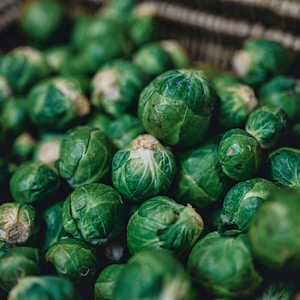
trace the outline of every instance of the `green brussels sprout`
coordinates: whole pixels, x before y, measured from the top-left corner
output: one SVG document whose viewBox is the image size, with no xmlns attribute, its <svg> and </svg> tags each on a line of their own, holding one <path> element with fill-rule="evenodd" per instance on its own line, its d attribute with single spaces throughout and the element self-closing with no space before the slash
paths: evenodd
<svg viewBox="0 0 300 300">
<path fill-rule="evenodd" d="M 283 45 L 277 42 L 265 39 L 247 39 L 241 49 L 235 52 L 232 58 L 232 67 L 233 69 L 241 80 L 252 87 L 256 90 L 263 84 L 274 76 L 284 74 L 288 69 L 290 67 L 291 59 L 289 52 L 283 46 Z"/>
<path fill-rule="evenodd" d="M 9 292 L 18 282 L 22 278 L 26 276 L 35 275 L 41 275 L 41 256 L 38 248 L 22 246 L 15 246 L 7 249 L 7 251 L 3 251 L 3 253 L 0 253 L 0 286 L 4 291 Z M 4 243 L 3 241 L 0 243 Z"/>
<path fill-rule="evenodd" d="M 93 74 L 105 63 L 113 59 L 127 57 L 132 51 L 132 47 L 128 41 L 124 26 L 120 21 L 114 18 L 104 17 L 99 16 L 79 18 L 76 22 L 71 33 L 71 43 L 76 50 L 78 55 L 70 63 L 72 68 L 84 74 Z"/>
<path fill-rule="evenodd" d="M 45 252 L 51 247 L 54 243 L 62 238 L 67 236 L 67 232 L 64 230 L 62 216 L 62 210 L 64 202 L 60 201 L 53 204 L 43 211 L 42 217 L 45 224 L 44 231 L 44 239 L 42 245 L 42 251 Z"/>
<path fill-rule="evenodd" d="M 262 150 L 257 140 L 250 134 L 246 131 L 242 129 L 238 128 L 234 128 L 226 131 L 223 135 L 219 143 L 218 153 L 219 157 L 219 161 L 221 165 L 223 172 L 229 177 L 234 180 L 239 181 L 243 181 L 251 178 L 258 174 L 262 164 L 263 159 Z"/>
<path fill-rule="evenodd" d="M 243 128 L 250 113 L 257 107 L 258 101 L 256 97 L 253 89 L 249 86 L 245 84 L 237 83 L 225 85 L 217 90 L 218 99 L 217 112 L 217 119 L 220 124 L 223 128 L 227 130 L 233 128 Z"/>
<path fill-rule="evenodd" d="M 297 288 L 295 284 L 295 283 L 283 280 L 276 280 L 269 282 L 263 289 L 256 299 L 257 300 L 271 300 L 276 299 L 285 300 L 289 300 L 294 299 L 294 300 L 298 299 L 292 297 L 296 294 Z"/>
<path fill-rule="evenodd" d="M 211 84 L 201 71 L 193 69 L 181 69 L 167 71 L 159 75 L 146 86 L 141 92 L 138 104 L 138 115 L 146 131 L 156 137 L 162 142 L 168 145 L 182 147 L 189 146 L 193 146 L 201 142 L 208 130 L 215 102 L 215 92 Z"/>
<path fill-rule="evenodd" d="M 99 265 L 99 261 L 96 253 L 96 249 L 82 240 L 70 237 L 66 237 L 59 240 L 52 244 L 45 254 L 45 260 L 52 265 L 55 269 L 58 275 L 71 281 L 74 283 L 86 283 L 93 280 L 95 275 L 97 273 Z"/>
<path fill-rule="evenodd" d="M 166 39 L 164 40 L 160 40 L 160 43 L 164 50 L 165 49 L 170 55 L 175 69 L 189 68 L 191 65 L 191 59 L 188 53 L 186 48 L 185 48 L 176 40 L 170 39 Z"/>
<path fill-rule="evenodd" d="M 191 249 L 203 231 L 204 225 L 202 218 L 194 209 L 191 205 L 185 206 L 177 203 L 171 198 L 164 196 L 157 196 L 147 200 L 140 205 L 132 216 L 131 216 L 127 225 L 127 245 L 132 255 L 145 249 L 169 249 L 174 255 L 179 256 Z"/>
<path fill-rule="evenodd" d="M 170 191 L 172 197 L 178 202 L 184 204 L 190 203 L 194 207 L 199 209 L 200 208 L 207 207 L 221 200 L 231 184 L 231 180 L 223 173 L 218 157 L 218 142 L 206 142 L 199 146 L 177 154 L 178 169 Z"/>
<path fill-rule="evenodd" d="M 11 87 L 9 85 L 8 81 L 5 76 L 4 76 L 0 74 L 0 106 L 2 109 L 2 106 L 8 98 L 12 96 L 13 93 Z M 1 63 L 0 65 L 0 72 L 1 70 Z"/>
<path fill-rule="evenodd" d="M 222 236 L 216 231 L 207 234 L 196 243 L 190 252 L 187 263 L 187 271 L 190 275 L 192 279 L 211 295 L 215 299 L 243 299 L 253 294 L 260 286 L 263 280 L 261 276 L 255 268 L 253 259 L 246 235 L 242 233 L 236 237 L 228 237 Z"/>
<path fill-rule="evenodd" d="M 112 116 L 118 116 L 123 113 L 133 111 L 135 113 L 140 92 L 146 84 L 146 76 L 142 69 L 129 60 L 123 59 L 115 59 L 104 64 L 94 75 L 92 80 L 91 103 L 96 107 L 101 109 Z"/>
<path fill-rule="evenodd" d="M 0 203 L 5 202 L 11 197 L 10 191 L 9 184 L 10 179 L 16 167 L 17 167 L 15 163 L 5 158 L 0 157 L 0 188 L 1 192 L 0 199 Z"/>
<path fill-rule="evenodd" d="M 245 125 L 245 130 L 253 136 L 254 136 L 259 143 L 262 149 L 269 149 L 277 145 L 277 144 L 287 131 L 288 125 L 288 118 L 286 113 L 283 109 L 276 105 L 270 104 L 266 104 L 258 107 L 252 111 L 249 115 Z"/>
<path fill-rule="evenodd" d="M 87 125 L 98 128 L 104 132 L 110 139 L 117 149 L 121 149 L 126 147 L 129 142 L 136 138 L 140 135 L 145 134 L 145 131 L 139 119 L 136 115 L 129 113 L 124 113 L 116 118 L 112 118 L 112 117 L 100 112 L 97 112 L 91 116 L 87 121 Z"/>
<path fill-rule="evenodd" d="M 114 300 L 132 299 L 139 300 L 145 299 L 150 300 L 164 299 L 181 300 L 194 300 L 196 299 L 194 287 L 189 277 L 180 261 L 167 250 L 159 249 L 147 249 L 133 255 L 120 273 L 116 281 L 113 296 Z"/>
<path fill-rule="evenodd" d="M 7 99 L 7 101 L 3 104 L 1 112 L 1 117 L 4 124 L 6 130 L 15 136 L 16 136 L 29 129 L 30 121 L 28 113 L 28 109 L 26 99 L 19 97 L 14 97 Z"/>
<path fill-rule="evenodd" d="M 176 160 L 172 150 L 168 147 L 161 144 L 157 138 L 149 134 L 143 134 L 134 139 L 124 148 L 117 150 L 112 159 L 112 171 L 111 173 L 113 186 L 118 190 L 123 197 L 129 201 L 138 203 L 142 202 L 151 197 L 166 193 L 170 187 L 177 170 Z"/>
<path fill-rule="evenodd" d="M 45 203 L 51 201 L 52 199 L 57 193 L 61 184 L 61 180 L 56 170 L 52 167 L 48 165 L 38 161 L 26 161 L 17 167 L 12 176 L 9 183 L 10 185 L 10 189 L 13 199 L 17 202 L 34 204 L 41 203 Z"/>
<path fill-rule="evenodd" d="M 119 275 L 124 268 L 126 264 L 111 264 L 107 266 L 99 273 L 99 274 L 95 282 L 94 287 L 94 300 L 112 300 L 113 298 L 113 292 L 115 288 L 117 279 Z"/>
<path fill-rule="evenodd" d="M 58 158 L 59 160 L 60 148 L 60 147 L 64 134 L 54 133 L 43 133 L 39 138 L 37 141 L 32 155 L 33 159 L 41 162 L 44 164 L 48 164 L 51 166 L 55 166 L 55 163 Z"/>
<path fill-rule="evenodd" d="M 145 3 L 140 3 L 136 5 L 132 11 L 128 21 L 128 32 L 129 38 L 133 44 L 136 48 L 140 47 L 145 44 L 158 40 L 160 37 L 160 31 L 157 17 L 155 14 L 155 9 L 153 5 L 143 2 Z"/>
<path fill-rule="evenodd" d="M 121 19 L 125 18 L 126 19 L 132 12 L 138 3 L 138 1 L 136 0 L 107 0 L 109 1 L 105 1 L 100 9 L 100 16 L 103 17 L 108 17 L 118 19 L 122 18 Z"/>
<path fill-rule="evenodd" d="M 0 205 L 0 239 L 12 244 L 19 245 L 32 245 L 35 241 L 40 228 L 39 225 L 39 221 L 37 212 L 35 208 L 29 204 L 24 203 L 12 202 L 6 202 Z"/>
<path fill-rule="evenodd" d="M 29 115 L 32 122 L 37 126 L 42 129 L 54 131 L 64 131 L 79 123 L 83 117 L 90 113 L 90 103 L 86 96 L 84 95 L 80 85 L 75 78 L 63 77 L 58 76 L 46 79 L 36 84 L 30 91 L 28 96 L 29 110 Z"/>
<path fill-rule="evenodd" d="M 59 158 L 55 164 L 59 173 L 62 178 L 66 179 L 69 185 L 74 188 L 84 184 L 98 182 L 105 179 L 108 175 L 111 169 L 112 158 L 115 151 L 115 147 L 110 140 L 104 133 L 102 130 L 86 125 L 84 126 L 77 126 L 70 129 L 66 132 L 61 142 Z"/>
<path fill-rule="evenodd" d="M 45 49 L 44 52 L 45 58 L 53 74 L 62 74 L 67 67 L 66 65 L 71 55 L 72 57 L 72 50 L 70 46 L 65 44 L 64 45 L 54 46 Z"/>
<path fill-rule="evenodd" d="M 223 235 L 235 235 L 247 232 L 251 221 L 262 203 L 269 197 L 269 195 L 279 188 L 275 183 L 264 178 L 256 177 L 258 178 L 252 178 L 235 184 L 225 195 L 222 208 L 218 230 Z"/>
<path fill-rule="evenodd" d="M 52 275 L 34 276 L 30 275 L 32 276 L 27 276 L 19 280 L 17 284 L 10 291 L 8 295 L 8 300 L 18 300 L 25 299 L 36 300 L 40 299 L 47 300 L 80 300 L 82 299 L 72 282 L 64 278 L 58 276 Z"/>
<path fill-rule="evenodd" d="M 239 83 L 240 83 L 240 81 L 238 77 L 235 73 L 235 72 L 227 70 L 218 65 L 219 66 L 209 63 L 205 62 L 201 62 L 199 63 L 195 63 L 194 66 L 197 69 L 201 70 L 205 75 L 211 83 L 217 92 L 220 89 L 229 85 L 233 85 Z"/>
<path fill-rule="evenodd" d="M 56 36 L 60 33 L 62 29 L 65 25 L 66 17 L 64 10 L 60 2 L 55 0 L 30 0 L 32 1 L 27 1 L 21 10 L 19 18 L 19 25 L 22 31 L 29 40 L 30 41 L 35 43 L 42 44 L 49 43 Z"/>
<path fill-rule="evenodd" d="M 28 131 L 25 131 L 16 136 L 12 143 L 11 150 L 11 154 L 14 160 L 15 160 L 19 163 L 21 163 L 25 162 L 31 158 L 36 146 L 37 142 L 36 138 L 32 133 Z"/>
<path fill-rule="evenodd" d="M 300 174 L 299 170 L 300 158 L 300 149 L 296 148 L 288 147 L 280 147 L 270 152 L 267 158 L 266 167 L 266 176 L 271 180 L 277 184 L 281 186 L 291 188 L 300 191 Z"/>
<path fill-rule="evenodd" d="M 142 45 L 137 49 L 135 51 L 132 56 L 132 61 L 138 66 L 147 74 L 148 74 L 149 78 L 153 78 L 159 75 L 164 72 L 174 68 L 173 62 L 170 54 L 162 46 L 159 41 L 152 41 Z"/>
<path fill-rule="evenodd" d="M 276 105 L 282 108 L 286 113 L 288 117 L 289 122 L 293 124 L 299 120 L 300 112 L 300 81 L 295 78 L 285 76 L 276 76 L 272 78 L 267 82 L 259 89 L 259 99 L 261 105 L 267 104 L 271 104 Z"/>
<path fill-rule="evenodd" d="M 290 189 L 284 189 L 271 194 L 268 198 L 259 208 L 252 220 L 249 227 L 249 240 L 254 257 L 265 266 L 272 270 L 283 270 L 281 271 L 299 269 L 300 265 L 300 234 L 299 230 L 300 226 L 300 221 L 298 213 L 300 208 L 300 197 L 298 193 Z"/>
<path fill-rule="evenodd" d="M 81 239 L 93 245 L 100 245 L 105 243 L 121 231 L 125 223 L 125 219 L 126 213 L 124 204 L 120 194 L 112 187 L 108 185 L 100 183 L 92 183 L 77 187 L 68 195 L 64 202 L 62 210 L 62 218 L 65 231 L 77 238 Z"/>
<path fill-rule="evenodd" d="M 9 51 L 5 56 L 1 64 L 1 68 L 0 73 L 5 76 L 13 92 L 18 94 L 22 94 L 27 93 L 30 88 L 40 80 L 44 79 L 50 75 L 50 69 L 47 63 L 43 53 L 39 50 L 35 48 L 28 46 L 19 46 Z"/>
</svg>

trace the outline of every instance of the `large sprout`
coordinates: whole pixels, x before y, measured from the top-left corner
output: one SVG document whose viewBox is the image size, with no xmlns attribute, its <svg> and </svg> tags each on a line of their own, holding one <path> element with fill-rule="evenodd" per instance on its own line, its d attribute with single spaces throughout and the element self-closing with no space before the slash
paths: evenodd
<svg viewBox="0 0 300 300">
<path fill-rule="evenodd" d="M 183 147 L 195 145 L 202 141 L 209 127 L 215 102 L 215 92 L 211 84 L 201 71 L 192 69 L 180 69 L 167 71 L 159 75 L 146 86 L 141 93 L 138 105 L 138 115 L 146 131 L 155 136 L 164 143 L 173 146 Z"/>
<path fill-rule="evenodd" d="M 114 154 L 112 162 L 112 181 L 115 188 L 128 200 L 132 202 L 142 202 L 151 197 L 166 193 L 170 187 L 173 179 L 176 173 L 177 167 L 175 157 L 170 148 L 161 144 L 157 138 L 149 134 L 144 134 L 138 136 L 125 147 L 119 150 Z"/>
<path fill-rule="evenodd" d="M 110 171 L 112 159 L 115 149 L 115 148 L 111 141 L 102 130 L 86 125 L 77 126 L 70 129 L 66 132 L 61 142 L 59 158 L 55 164 L 61 177 L 67 180 L 68 184 L 73 188 L 88 183 L 99 182 L 107 178 Z"/>
<path fill-rule="evenodd" d="M 148 199 L 140 205 L 133 215 L 131 216 L 127 225 L 127 246 L 132 254 L 147 249 L 167 249 L 177 256 L 187 252 L 195 244 L 203 230 L 204 226 L 202 218 L 189 204 L 186 206 L 176 203 L 173 199 L 165 196 L 159 196 Z"/>
<path fill-rule="evenodd" d="M 119 275 L 115 284 L 116 288 L 114 289 L 113 298 L 115 300 L 126 300 L 130 299 L 141 300 L 145 299 L 152 300 L 162 299 L 183 300 L 192 300 L 196 299 L 194 287 L 189 277 L 180 261 L 175 258 L 169 251 L 160 249 L 149 249 L 140 252 L 132 256 Z"/>
<path fill-rule="evenodd" d="M 254 263 L 250 247 L 245 234 L 241 234 L 236 237 L 227 237 L 221 236 L 218 232 L 214 231 L 207 234 L 198 241 L 192 249 L 188 257 L 187 268 L 188 272 L 194 281 L 216 299 L 243 299 L 253 294 L 260 286 L 263 280 L 261 276 L 256 269 Z"/>
<path fill-rule="evenodd" d="M 77 238 L 81 239 L 93 245 L 99 245 L 103 244 L 116 235 L 122 230 L 126 216 L 124 204 L 120 194 L 112 187 L 108 185 L 100 183 L 91 183 L 76 188 L 69 194 L 64 202 L 62 209 L 62 216 L 63 226 L 66 232 Z"/>
</svg>

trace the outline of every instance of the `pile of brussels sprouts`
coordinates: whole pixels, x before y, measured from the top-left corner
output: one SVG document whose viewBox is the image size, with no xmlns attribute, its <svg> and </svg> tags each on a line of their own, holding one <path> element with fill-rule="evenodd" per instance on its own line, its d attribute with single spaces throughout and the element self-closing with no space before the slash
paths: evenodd
<svg viewBox="0 0 300 300">
<path fill-rule="evenodd" d="M 247 40 L 233 56 L 231 72 L 204 62 L 193 62 L 179 41 L 163 39 L 160 33 L 160 25 L 151 5 L 135 0 L 107 0 L 97 13 L 91 14 L 82 10 L 70 12 L 59 2 L 50 0 L 24 2 L 18 22 L 24 41 L 21 45 L 0 54 L 0 299 L 24 299 L 164 300 L 235 299 L 261 300 L 272 299 L 295 299 L 300 296 L 300 81 L 288 73 L 296 57 L 276 42 L 260 39 Z"/>
</svg>

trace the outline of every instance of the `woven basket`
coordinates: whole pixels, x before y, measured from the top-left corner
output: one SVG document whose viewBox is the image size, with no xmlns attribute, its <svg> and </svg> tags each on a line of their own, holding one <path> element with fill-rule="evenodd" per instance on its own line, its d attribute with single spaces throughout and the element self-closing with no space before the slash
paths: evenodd
<svg viewBox="0 0 300 300">
<path fill-rule="evenodd" d="M 191 0 L 167 0 L 163 1 L 155 0 L 144 0 L 152 5 L 161 26 L 161 34 L 163 38 L 170 38 L 177 39 L 182 45 L 188 49 L 190 55 L 193 60 L 216 64 L 227 69 L 231 67 L 231 58 L 235 50 L 241 47 L 244 41 L 249 38 L 264 38 L 279 42 L 296 54 L 296 62 L 300 46 L 300 0 L 294 0 Z M 1 0 L 0 7 L 0 37 L 2 49 L 10 48 L 21 42 L 22 38 L 15 25 L 20 8 L 26 0 Z M 83 9 L 91 13 L 95 12 L 107 1 L 103 0 L 61 0 L 67 8 L 74 10 Z M 298 69 L 298 63 L 295 64 L 295 73 Z"/>
</svg>

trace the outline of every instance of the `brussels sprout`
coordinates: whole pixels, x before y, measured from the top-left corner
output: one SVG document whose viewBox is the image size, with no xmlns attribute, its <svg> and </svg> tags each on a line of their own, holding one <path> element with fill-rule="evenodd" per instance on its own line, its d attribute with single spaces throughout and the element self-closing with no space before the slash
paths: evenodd
<svg viewBox="0 0 300 300">
<path fill-rule="evenodd" d="M 114 116 L 118 116 L 125 112 L 136 111 L 139 95 L 146 84 L 146 76 L 142 69 L 129 60 L 121 59 L 115 59 L 104 64 L 94 75 L 92 82 L 92 93 L 91 102 L 95 107 L 103 109 L 105 112 Z"/>
<path fill-rule="evenodd" d="M 133 54 L 132 59 L 133 63 L 140 67 L 151 79 L 162 73 L 166 71 L 174 68 L 173 62 L 171 56 L 162 46 L 159 41 L 149 42 L 144 44 L 137 49 Z"/>
<path fill-rule="evenodd" d="M 45 78 L 50 75 L 50 69 L 47 63 L 43 53 L 39 50 L 35 48 L 28 46 L 19 46 L 9 51 L 5 56 L 1 64 L 1 68 L 0 73 L 6 77 L 10 87 L 11 87 L 12 91 L 18 94 L 23 94 L 27 92 L 36 82 Z"/>
<path fill-rule="evenodd" d="M 187 270 L 193 280 L 207 291 L 215 299 L 243 299 L 253 294 L 260 286 L 263 280 L 255 268 L 246 234 L 241 234 L 236 237 L 227 237 L 221 236 L 218 232 L 214 231 L 207 234 L 196 243 L 190 252 L 187 263 Z"/>
<path fill-rule="evenodd" d="M 181 255 L 191 249 L 199 237 L 203 230 L 204 226 L 202 218 L 189 204 L 186 206 L 176 203 L 173 199 L 165 196 L 157 196 L 147 200 L 141 204 L 135 212 L 130 218 L 127 227 L 127 245 L 131 254 L 147 249 L 167 249 L 177 256 Z"/>
<path fill-rule="evenodd" d="M 187 151 L 177 154 L 178 169 L 170 191 L 171 195 L 177 202 L 185 204 L 190 203 L 193 207 L 198 208 L 206 207 L 221 200 L 223 196 L 231 184 L 231 180 L 223 173 L 218 157 L 218 142 L 206 142 L 197 147 L 195 147 Z"/>
<path fill-rule="evenodd" d="M 50 247 L 52 245 L 57 241 L 64 237 L 68 236 L 67 235 L 66 231 L 64 230 L 62 217 L 62 209 L 64 202 L 60 201 L 55 203 L 50 206 L 44 211 L 42 215 L 44 223 L 45 223 L 44 234 L 44 238 L 43 242 L 42 247 L 43 252 L 46 252 Z"/>
<path fill-rule="evenodd" d="M 8 201 L 7 200 L 11 195 L 10 196 L 9 182 L 12 175 L 14 171 L 17 166 L 12 162 L 7 159 L 3 158 L 0 157 L 0 188 L 1 192 L 0 199 L 0 203 Z"/>
<path fill-rule="evenodd" d="M 29 129 L 30 121 L 28 113 L 28 109 L 26 99 L 17 97 L 14 97 L 7 99 L 8 100 L 4 103 L 3 104 L 1 113 L 1 117 L 3 121 L 6 130 L 15 136 L 16 136 Z"/>
<path fill-rule="evenodd" d="M 166 39 L 164 40 L 160 40 L 160 43 L 164 50 L 165 49 L 170 55 L 175 69 L 189 68 L 191 65 L 191 59 L 187 53 L 187 49 L 182 46 L 177 40 L 170 39 Z"/>
<path fill-rule="evenodd" d="M 31 204 L 12 202 L 7 202 L 0 205 L 0 239 L 12 244 L 19 245 L 31 245 L 35 240 L 39 231 L 39 222 L 37 213 L 35 208 L 30 205 Z"/>
<path fill-rule="evenodd" d="M 61 183 L 61 180 L 58 174 L 54 168 L 48 165 L 38 161 L 26 161 L 17 167 L 12 176 L 10 180 L 10 189 L 13 199 L 18 202 L 35 204 L 38 203 L 45 203 L 50 201 L 52 197 L 56 195 Z"/>
<path fill-rule="evenodd" d="M 8 293 L 8 300 L 18 300 L 25 299 L 36 300 L 40 299 L 47 300 L 80 300 L 82 299 L 72 282 L 64 278 L 58 276 L 52 275 L 44 275 L 42 276 L 27 276 L 18 281 L 17 285 Z"/>
<path fill-rule="evenodd" d="M 271 79 L 262 86 L 259 91 L 259 97 L 261 105 L 267 104 L 271 104 L 276 105 L 283 109 L 286 113 L 288 117 L 289 122 L 293 124 L 299 120 L 300 112 L 300 81 L 295 78 L 284 76 L 276 76 Z"/>
<path fill-rule="evenodd" d="M 94 247 L 81 240 L 70 237 L 66 237 L 57 241 L 49 248 L 45 254 L 45 260 L 51 264 L 52 264 L 59 276 L 68 279 L 74 283 L 86 283 L 93 280 L 94 277 L 98 270 L 99 265 L 99 261 L 97 257 L 96 251 Z"/>
<path fill-rule="evenodd" d="M 289 189 L 282 189 L 280 192 L 272 193 L 269 197 L 259 208 L 252 220 L 249 227 L 249 239 L 253 254 L 256 259 L 269 268 L 273 270 L 286 270 L 299 269 L 300 265 L 300 221 L 298 213 L 300 209 L 300 198 L 299 193 Z"/>
<path fill-rule="evenodd" d="M 9 85 L 8 81 L 4 75 L 3 77 L 0 73 L 0 106 L 1 108 L 4 102 L 5 104 L 6 99 L 7 99 L 12 96 L 13 93 L 10 86 Z M 1 63 L 0 65 L 0 72 L 1 70 Z"/>
<path fill-rule="evenodd" d="M 182 264 L 169 251 L 160 249 L 147 249 L 149 250 L 144 250 L 132 256 L 119 275 L 115 284 L 116 288 L 114 289 L 113 298 L 115 300 L 131 299 L 140 300 L 144 299 L 153 300 L 161 299 L 184 300 L 192 300 L 196 299 L 194 287 Z"/>
<path fill-rule="evenodd" d="M 70 129 L 66 132 L 61 142 L 59 158 L 56 162 L 57 169 L 61 177 L 66 179 L 69 185 L 74 188 L 84 184 L 98 182 L 105 179 L 109 174 L 111 167 L 112 158 L 115 151 L 115 147 L 107 136 L 100 129 L 91 127 L 87 125 L 83 126 L 77 126 Z"/>
<path fill-rule="evenodd" d="M 249 115 L 258 105 L 258 101 L 256 97 L 253 89 L 249 86 L 245 84 L 237 83 L 225 85 L 217 90 L 218 99 L 217 112 L 217 119 L 220 124 L 224 129 L 238 128 L 243 128 Z"/>
<path fill-rule="evenodd" d="M 219 232 L 223 235 L 236 235 L 242 233 L 247 232 L 251 221 L 260 206 L 269 196 L 272 193 L 278 188 L 273 182 L 263 178 L 258 177 L 237 183 L 227 192 L 224 198 L 222 209 L 220 216 L 220 222 L 218 228 Z"/>
<path fill-rule="evenodd" d="M 268 155 L 266 165 L 266 176 L 276 183 L 282 186 L 294 189 L 300 192 L 300 172 L 299 168 L 300 160 L 300 149 L 289 147 L 281 147 L 274 150 Z"/>
<path fill-rule="evenodd" d="M 9 292 L 18 282 L 22 278 L 26 276 L 35 275 L 40 275 L 41 271 L 41 258 L 40 253 L 38 248 L 22 246 L 16 246 L 8 248 L 4 253 L 0 253 L 0 286 L 4 291 Z"/>
<path fill-rule="evenodd" d="M 68 77 L 52 77 L 52 78 L 44 80 L 35 85 L 30 91 L 28 98 L 29 106 L 29 115 L 32 122 L 39 128 L 54 131 L 64 131 L 79 123 L 83 117 L 87 115 L 90 111 L 90 102 L 83 93 L 80 85 L 76 79 Z"/>
<path fill-rule="evenodd" d="M 19 24 L 22 31 L 30 41 L 40 44 L 48 43 L 61 32 L 62 28 L 66 25 L 66 16 L 63 8 L 60 2 L 55 0 L 45 0 L 41 1 L 37 0 L 32 0 L 26 2 L 21 11 L 19 18 Z"/>
<path fill-rule="evenodd" d="M 94 287 L 94 300 L 112 300 L 113 298 L 113 292 L 115 288 L 117 279 L 119 275 L 125 266 L 125 264 L 113 264 L 106 266 L 99 274 L 95 282 Z"/>
<path fill-rule="evenodd" d="M 170 187 L 177 170 L 176 160 L 174 155 L 170 148 L 161 144 L 157 138 L 149 134 L 143 134 L 134 139 L 124 148 L 118 150 L 114 155 L 112 161 L 112 171 L 111 173 L 113 186 L 119 191 L 121 195 L 127 199 L 128 201 L 140 203 L 151 197 L 166 193 Z"/>
<path fill-rule="evenodd" d="M 233 69 L 243 82 L 251 86 L 255 89 L 259 88 L 264 83 L 274 76 L 284 74 L 289 68 L 291 61 L 290 55 L 283 45 L 277 42 L 265 39 L 247 39 L 241 49 L 236 51 L 232 58 L 232 67 Z"/>
<path fill-rule="evenodd" d="M 181 69 L 167 71 L 159 75 L 144 88 L 141 93 L 138 104 L 138 115 L 146 131 L 156 137 L 162 142 L 169 145 L 178 147 L 193 146 L 201 142 L 208 130 L 215 102 L 215 92 L 211 84 L 207 79 L 202 72 L 194 69 Z"/>
<path fill-rule="evenodd" d="M 239 128 L 234 128 L 226 131 L 223 135 L 219 144 L 218 153 L 219 157 L 219 161 L 221 165 L 223 171 L 226 175 L 232 179 L 237 181 L 241 181 L 249 179 L 253 177 L 257 174 L 261 167 L 263 158 L 262 154 L 262 150 L 257 140 L 250 134 L 244 130 Z"/>
<path fill-rule="evenodd" d="M 28 131 L 24 131 L 17 136 L 16 136 L 12 143 L 11 150 L 11 154 L 14 159 L 15 160 L 20 163 L 21 163 L 25 162 L 31 158 L 37 143 L 36 137 L 30 132 Z"/>
<path fill-rule="evenodd" d="M 280 280 L 275 280 L 277 281 L 271 281 L 262 291 L 255 300 L 272 300 L 276 299 L 281 300 L 289 300 L 293 299 L 296 300 L 296 298 L 292 298 L 295 294 L 297 290 L 296 285 L 292 282 Z"/>
<path fill-rule="evenodd" d="M 78 54 L 77 58 L 70 63 L 75 70 L 85 74 L 94 74 L 104 63 L 117 58 L 127 57 L 131 53 L 132 48 L 125 33 L 124 25 L 119 20 L 112 18 L 97 16 L 92 17 L 86 17 L 78 19 L 74 26 L 71 36 L 71 42 L 76 50 L 77 49 Z"/>
<path fill-rule="evenodd" d="M 91 244 L 96 245 L 100 245 L 105 243 L 110 239 L 121 231 L 125 222 L 125 206 L 120 194 L 112 187 L 108 185 L 100 183 L 91 183 L 76 188 L 67 196 L 62 209 L 62 216 L 64 229 L 74 237 L 82 239 Z"/>
<path fill-rule="evenodd" d="M 129 16 L 128 25 L 128 32 L 129 38 L 132 42 L 136 48 L 140 47 L 145 44 L 156 41 L 160 38 L 160 31 L 157 16 L 154 14 L 156 13 L 155 8 L 152 4 L 147 3 L 143 2 L 145 3 L 140 3 L 136 5 L 132 11 L 131 15 Z"/>
<path fill-rule="evenodd" d="M 44 52 L 45 58 L 48 64 L 51 69 L 53 74 L 62 74 L 67 67 L 66 65 L 71 55 L 72 57 L 72 51 L 71 46 L 63 44 L 65 45 L 53 46 L 44 50 Z"/>
<path fill-rule="evenodd" d="M 63 138 L 64 136 L 63 134 L 49 133 L 43 133 L 37 141 L 33 154 L 33 159 L 49 165 L 54 166 L 57 159 L 59 159 L 60 150 L 60 146 Z"/>
</svg>

